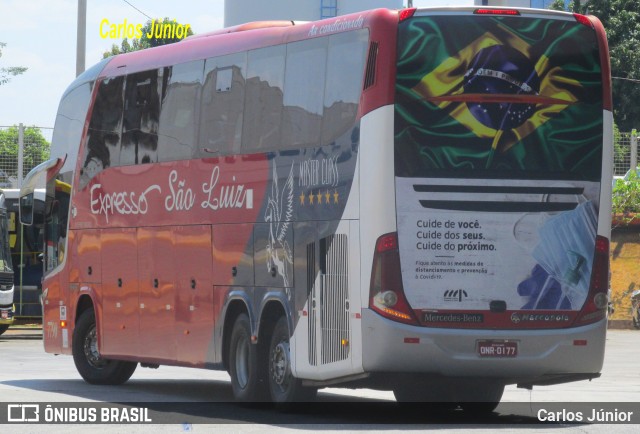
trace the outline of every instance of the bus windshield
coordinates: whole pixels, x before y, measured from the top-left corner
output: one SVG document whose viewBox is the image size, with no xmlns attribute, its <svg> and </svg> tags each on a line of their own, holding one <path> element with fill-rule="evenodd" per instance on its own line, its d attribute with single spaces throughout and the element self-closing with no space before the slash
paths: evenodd
<svg viewBox="0 0 640 434">
<path fill-rule="evenodd" d="M 0 209 L 0 272 L 5 273 L 12 272 L 11 255 L 9 245 L 8 223 L 6 209 Z"/>
<path fill-rule="evenodd" d="M 560 18 L 462 15 L 458 16 L 415 16 L 399 26 L 395 119 L 396 175 L 402 177 L 477 178 L 600 180 L 603 136 L 601 67 L 596 35 L 592 28 L 580 23 L 568 14 Z"/>
</svg>

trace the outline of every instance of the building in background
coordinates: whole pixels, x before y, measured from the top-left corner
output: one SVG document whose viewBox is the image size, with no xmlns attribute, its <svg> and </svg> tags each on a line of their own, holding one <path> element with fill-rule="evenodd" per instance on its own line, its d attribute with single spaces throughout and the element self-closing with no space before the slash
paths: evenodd
<svg viewBox="0 0 640 434">
<path fill-rule="evenodd" d="M 225 0 L 224 13 L 224 26 L 228 27 L 248 22 L 267 20 L 290 20 L 311 21 L 343 15 L 360 11 L 378 8 L 387 8 L 396 9 L 403 8 L 404 0 L 298 0 L 294 1 L 288 0 L 273 0 L 269 1 L 259 0 Z"/>
</svg>

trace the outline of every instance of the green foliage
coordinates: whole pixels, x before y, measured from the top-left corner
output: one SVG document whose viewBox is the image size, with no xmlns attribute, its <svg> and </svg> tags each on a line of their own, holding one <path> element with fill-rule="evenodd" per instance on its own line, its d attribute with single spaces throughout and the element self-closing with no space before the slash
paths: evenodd
<svg viewBox="0 0 640 434">
<path fill-rule="evenodd" d="M 612 213 L 618 216 L 618 220 L 625 224 L 629 224 L 635 218 L 635 214 L 640 212 L 640 177 L 638 174 L 639 168 L 634 171 L 630 171 L 623 179 L 618 179 L 613 189 L 612 200 Z"/>
<path fill-rule="evenodd" d="M 194 35 L 190 25 L 187 30 L 187 34 L 181 38 L 175 37 L 156 38 L 154 33 L 150 39 L 146 36 L 151 33 L 152 27 L 152 22 L 150 19 L 145 25 L 142 30 L 142 36 L 140 39 L 140 45 L 144 48 L 155 47 L 178 42 L 188 36 Z M 166 16 L 161 23 L 159 19 L 155 20 L 154 29 L 158 28 L 159 25 L 162 30 L 162 26 L 166 24 L 178 26 L 182 25 L 174 20 L 171 20 Z"/>
<path fill-rule="evenodd" d="M 589 13 L 593 14 L 601 20 L 607 32 L 611 61 L 611 70 L 613 79 L 612 86 L 614 105 L 614 118 L 621 130 L 628 131 L 640 124 L 640 107 L 637 103 L 640 99 L 640 52 L 638 48 L 640 44 L 640 0 L 591 0 L 588 4 Z"/>
<path fill-rule="evenodd" d="M 594 15 L 601 20 L 607 33 L 611 62 L 612 88 L 614 107 L 614 118 L 619 127 L 624 131 L 628 131 L 640 124 L 640 104 L 636 104 L 640 97 L 640 52 L 638 48 L 640 44 L 640 0 L 574 0 L 569 5 L 568 11 Z M 549 9 L 564 10 L 562 0 L 556 0 Z"/>
<path fill-rule="evenodd" d="M 567 10 L 576 13 L 580 13 L 582 14 L 586 13 L 587 6 L 582 4 L 582 0 L 574 0 L 569 2 Z M 560 11 L 565 11 L 565 0 L 555 0 L 549 7 L 549 9 Z"/>
<path fill-rule="evenodd" d="M 130 44 L 127 38 L 123 38 L 121 45 L 113 44 L 110 50 L 105 51 L 102 58 L 106 58 L 115 55 L 126 53 L 173 43 L 180 41 L 185 37 L 193 35 L 193 32 L 189 25 L 187 29 L 187 33 L 183 38 L 173 37 L 157 38 L 153 36 L 150 39 L 147 35 L 152 32 L 152 24 L 154 25 L 153 29 L 155 30 L 158 25 L 171 24 L 171 25 L 180 26 L 181 24 L 166 17 L 161 22 L 159 19 L 147 21 L 145 25 L 142 29 L 142 35 L 139 39 L 133 38 Z"/>
<path fill-rule="evenodd" d="M 10 81 L 10 77 L 19 75 L 24 73 L 28 68 L 24 67 L 2 67 L 0 70 L 0 85 L 6 84 Z M 0 58 L 2 55 L 2 50 L 6 45 L 6 43 L 0 42 Z"/>
<path fill-rule="evenodd" d="M 111 49 L 104 52 L 103 55 L 103 59 L 116 55 L 130 52 L 137 51 L 143 48 L 149 48 L 147 47 L 141 47 L 138 39 L 133 38 L 131 44 L 126 37 L 122 41 L 120 47 L 116 44 L 112 44 Z"/>
<path fill-rule="evenodd" d="M 31 168 L 47 159 L 50 153 L 50 144 L 42 134 L 40 129 L 36 127 L 25 127 L 24 132 L 24 160 L 23 164 L 24 168 Z M 18 160 L 18 141 L 19 131 L 18 126 L 13 126 L 0 132 L 0 153 L 3 163 L 8 167 L 15 168 L 11 171 L 5 170 L 9 176 L 17 176 Z"/>
</svg>

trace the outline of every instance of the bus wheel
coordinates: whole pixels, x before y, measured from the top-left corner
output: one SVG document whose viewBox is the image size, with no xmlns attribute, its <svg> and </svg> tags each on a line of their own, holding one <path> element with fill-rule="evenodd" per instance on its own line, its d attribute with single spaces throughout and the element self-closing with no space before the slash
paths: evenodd
<svg viewBox="0 0 640 434">
<path fill-rule="evenodd" d="M 230 342 L 229 353 L 229 374 L 231 378 L 232 389 L 235 399 L 241 402 L 257 402 L 264 401 L 266 394 L 266 387 L 264 383 L 264 375 L 260 376 L 261 370 L 259 352 L 259 346 L 251 343 L 251 334 L 250 321 L 247 315 L 243 313 L 238 316 L 233 326 Z M 263 359 L 262 364 L 262 370 L 263 372 L 265 363 Z"/>
<path fill-rule="evenodd" d="M 291 356 L 289 342 L 289 331 L 286 318 L 281 316 L 277 322 L 272 333 L 269 351 L 269 386 L 271 397 L 274 402 L 279 404 L 297 402 L 304 402 L 313 401 L 317 394 L 317 389 L 302 386 L 301 380 L 294 378 L 291 371 Z"/>
<path fill-rule="evenodd" d="M 0 325 L 0 335 L 1 335 L 8 330 L 9 326 L 10 325 L 5 324 L 1 324 L 3 325 Z"/>
<path fill-rule="evenodd" d="M 95 320 L 95 313 L 90 309 L 84 311 L 80 316 L 74 330 L 72 346 L 72 351 L 75 365 L 80 374 L 87 383 L 105 385 L 116 385 L 124 383 L 129 379 L 137 367 L 137 363 L 133 362 L 112 360 L 106 359 L 101 356 L 98 350 L 96 325 Z"/>
</svg>

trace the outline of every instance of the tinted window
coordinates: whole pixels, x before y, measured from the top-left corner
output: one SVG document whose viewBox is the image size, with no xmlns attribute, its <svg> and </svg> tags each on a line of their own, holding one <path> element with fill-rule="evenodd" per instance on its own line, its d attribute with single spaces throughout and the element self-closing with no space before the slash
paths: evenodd
<svg viewBox="0 0 640 434">
<path fill-rule="evenodd" d="M 92 178 L 105 168 L 118 165 L 118 155 L 121 139 L 121 129 L 123 102 L 123 89 L 124 77 L 105 78 L 99 85 L 89 125 L 87 149 L 83 164 L 82 176 L 80 184 L 81 189 Z"/>
<path fill-rule="evenodd" d="M 362 81 L 365 58 L 367 50 L 368 34 L 367 30 L 343 33 L 330 36 L 328 53 L 322 134 L 322 144 L 331 143 L 351 128 L 355 123 L 362 86 Z"/>
<path fill-rule="evenodd" d="M 240 152 L 244 105 L 245 85 L 246 53 L 239 53 L 206 60 L 205 69 L 205 81 L 202 96 L 202 112 L 200 124 L 200 136 L 201 156 L 206 157 L 218 153 Z"/>
<path fill-rule="evenodd" d="M 162 69 L 130 74 L 127 78 L 125 92 L 123 124 L 122 143 L 120 155 L 120 165 L 126 165 L 143 163 L 157 162 L 158 127 L 160 111 L 160 96 L 162 92 Z"/>
<path fill-rule="evenodd" d="M 282 142 L 285 147 L 298 146 L 312 146 L 320 144 L 325 81 L 326 55 L 328 38 L 317 38 L 288 44 L 285 76 L 284 109 L 282 129 Z"/>
<path fill-rule="evenodd" d="M 63 181 L 70 184 L 72 172 L 74 169 L 87 114 L 87 110 L 90 102 L 91 97 L 92 83 L 85 83 L 64 94 L 59 106 L 51 145 L 52 153 L 52 157 L 61 157 L 67 153 L 67 158 L 65 165 L 60 174 Z"/>
<path fill-rule="evenodd" d="M 286 49 L 285 45 L 281 45 L 250 51 L 248 55 L 245 107 L 245 122 L 243 130 L 243 148 L 249 150 L 258 150 L 273 149 L 281 145 L 281 136 L 280 131 L 282 119 L 284 70 Z"/>
<path fill-rule="evenodd" d="M 204 60 L 176 65 L 166 69 L 167 73 L 165 77 L 167 84 L 167 89 L 163 99 L 160 114 L 160 123 L 158 129 L 158 161 L 168 161 L 192 158 L 198 154 L 197 137 L 199 122 L 199 110 Z"/>
</svg>

